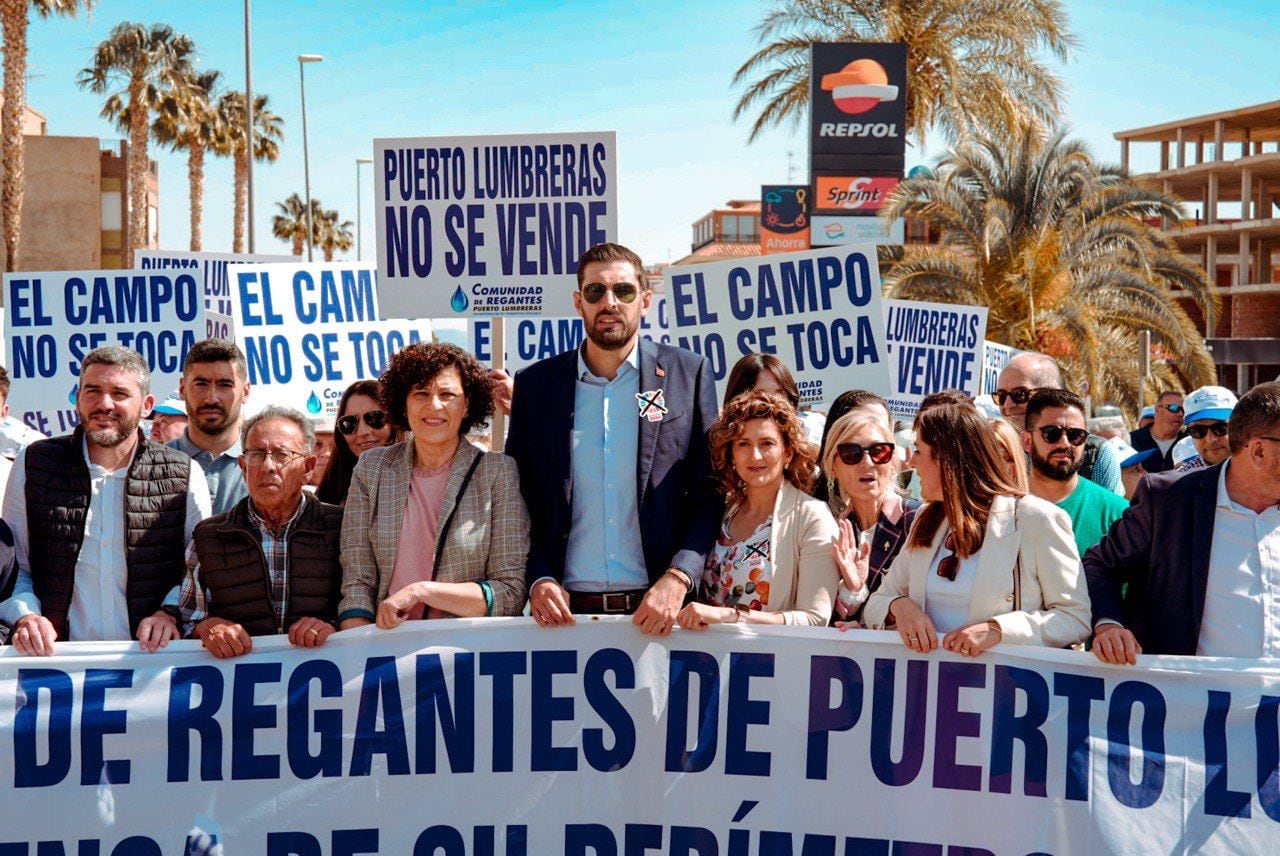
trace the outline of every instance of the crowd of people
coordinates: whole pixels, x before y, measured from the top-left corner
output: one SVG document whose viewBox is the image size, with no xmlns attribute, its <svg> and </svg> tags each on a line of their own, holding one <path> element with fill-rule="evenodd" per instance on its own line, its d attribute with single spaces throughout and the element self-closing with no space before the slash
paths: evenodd
<svg viewBox="0 0 1280 856">
<path fill-rule="evenodd" d="M 487 370 L 462 348 L 440 343 L 410 345 L 392 358 L 378 381 L 358 381 L 343 394 L 327 446 L 308 416 L 274 404 L 244 416 L 250 390 L 244 356 L 232 343 L 208 339 L 189 350 L 176 400 L 155 405 L 143 357 L 121 346 L 100 347 L 83 358 L 75 432 L 25 444 L 8 472 L 0 524 L 0 623 L 19 653 L 50 656 L 61 641 L 135 640 L 148 652 L 194 637 L 216 658 L 243 655 L 257 636 L 281 634 L 300 647 L 322 646 L 333 633 L 370 624 L 390 629 L 412 619 L 531 615 L 540 627 L 564 627 L 587 615 L 628 615 L 641 633 L 659 636 L 724 623 L 891 629 L 915 652 L 944 649 L 972 657 L 1003 643 L 1084 648 L 1108 664 L 1134 664 L 1141 653 L 1257 658 L 1280 655 L 1275 593 L 1280 575 L 1280 383 L 1263 383 L 1239 398 L 1219 387 L 1160 394 L 1148 425 L 1128 432 L 1122 419 L 1089 421 L 1085 402 L 1065 389 L 1056 363 L 1044 354 L 1020 353 L 1005 366 L 993 397 L 999 416 L 952 389 L 929 395 L 910 426 L 895 425 L 883 398 L 859 389 L 838 396 L 825 415 L 805 410 L 792 372 L 773 354 L 748 354 L 733 369 L 720 402 L 710 363 L 695 353 L 638 336 L 652 299 L 639 257 L 622 246 L 602 243 L 581 257 L 574 301 L 586 334 L 581 347 L 534 364 L 511 379 Z M 499 407 L 511 416 L 505 452 L 487 451 L 476 439 Z M 139 429 L 145 413 L 154 414 L 150 438 Z"/>
</svg>

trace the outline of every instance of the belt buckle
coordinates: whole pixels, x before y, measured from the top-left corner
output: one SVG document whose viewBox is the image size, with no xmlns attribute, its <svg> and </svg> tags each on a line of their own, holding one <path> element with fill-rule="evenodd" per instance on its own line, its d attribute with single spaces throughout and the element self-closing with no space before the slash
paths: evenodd
<svg viewBox="0 0 1280 856">
<path fill-rule="evenodd" d="M 607 592 L 603 594 L 603 611 L 608 614 L 626 613 L 628 607 L 628 593 L 611 593 Z M 611 605 L 611 599 L 616 599 L 620 602 L 620 606 L 616 607 Z"/>
</svg>

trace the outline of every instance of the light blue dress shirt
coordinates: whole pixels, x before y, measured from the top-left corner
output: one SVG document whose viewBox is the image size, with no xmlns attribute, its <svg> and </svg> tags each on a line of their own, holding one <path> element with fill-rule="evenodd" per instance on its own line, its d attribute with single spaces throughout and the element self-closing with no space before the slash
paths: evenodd
<svg viewBox="0 0 1280 856">
<path fill-rule="evenodd" d="M 648 588 L 649 582 L 639 529 L 637 470 L 640 421 L 638 395 L 640 391 L 639 350 L 638 342 L 612 381 L 591 374 L 579 348 L 572 441 L 572 521 L 567 548 L 564 588 L 571 591 L 586 592 L 627 591 Z"/>
</svg>

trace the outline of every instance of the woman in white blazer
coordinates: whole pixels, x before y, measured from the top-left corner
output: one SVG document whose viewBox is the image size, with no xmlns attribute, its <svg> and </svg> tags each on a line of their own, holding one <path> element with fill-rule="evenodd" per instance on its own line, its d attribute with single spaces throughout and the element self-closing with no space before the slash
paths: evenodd
<svg viewBox="0 0 1280 856">
<path fill-rule="evenodd" d="M 730 401 L 711 430 L 711 452 L 714 472 L 728 499 L 719 538 L 708 555 L 696 602 L 686 605 L 677 618 L 682 628 L 701 629 L 718 622 L 826 626 L 840 579 L 837 561 L 856 563 L 853 538 L 843 537 L 827 505 L 809 494 L 816 472 L 816 448 L 808 442 L 800 415 L 785 398 L 775 393 L 750 391 Z"/>
<path fill-rule="evenodd" d="M 1068 516 L 1054 505 L 1026 494 L 1012 482 L 996 435 L 977 410 L 967 405 L 948 404 L 921 412 L 918 422 L 915 460 L 926 505 L 918 513 L 906 548 L 901 551 L 878 590 L 870 596 L 863 614 L 868 627 L 897 630 L 908 647 L 922 653 L 942 648 L 973 657 L 1001 642 L 1065 647 L 1088 638 L 1091 621 L 1090 603 Z"/>
</svg>

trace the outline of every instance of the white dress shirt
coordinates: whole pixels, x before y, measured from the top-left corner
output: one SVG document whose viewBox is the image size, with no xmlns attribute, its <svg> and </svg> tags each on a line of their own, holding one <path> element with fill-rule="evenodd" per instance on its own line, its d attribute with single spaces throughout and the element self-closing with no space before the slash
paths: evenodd
<svg viewBox="0 0 1280 856">
<path fill-rule="evenodd" d="M 90 501 L 86 516 L 83 540 L 76 562 L 73 593 L 68 618 L 68 636 L 71 641 L 121 641 L 131 639 L 126 596 L 127 572 L 124 515 L 125 490 L 129 465 L 110 471 L 89 461 L 87 441 L 81 446 L 90 474 Z M 15 463 L 4 496 L 2 516 L 13 532 L 19 574 L 12 597 L 0 604 L 0 620 L 12 625 L 28 613 L 40 613 L 40 603 L 34 592 L 28 559 L 29 539 L 26 501 L 25 448 Z M 184 539 L 189 542 L 195 525 L 212 513 L 207 481 L 198 464 L 192 460 L 188 488 Z"/>
<path fill-rule="evenodd" d="M 1276 594 L 1280 583 L 1280 506 L 1272 506 L 1259 514 L 1231 500 L 1226 487 L 1226 476 L 1230 463 L 1229 459 L 1219 477 L 1208 578 L 1197 655 L 1213 657 L 1280 657 L 1280 598 Z"/>
</svg>

